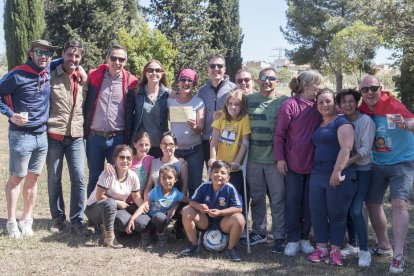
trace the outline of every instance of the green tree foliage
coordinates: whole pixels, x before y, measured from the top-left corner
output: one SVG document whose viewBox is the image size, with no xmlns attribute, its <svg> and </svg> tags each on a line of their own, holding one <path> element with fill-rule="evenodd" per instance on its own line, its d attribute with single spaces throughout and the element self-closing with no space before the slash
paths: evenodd
<svg viewBox="0 0 414 276">
<path fill-rule="evenodd" d="M 45 0 L 47 26 L 46 35 L 55 44 L 63 46 L 65 42 L 72 38 L 82 41 L 86 50 L 83 59 L 83 65 L 87 68 L 92 68 L 103 62 L 105 51 L 114 43 L 119 39 L 118 35 L 120 28 L 124 28 L 135 35 L 137 30 L 136 28 L 138 19 L 137 4 L 135 0 L 101 0 L 97 1 L 89 0 L 74 0 L 70 1 L 64 0 Z"/>
<path fill-rule="evenodd" d="M 5 4 L 4 21 L 4 27 L 6 43 L 6 47 L 8 66 L 9 70 L 18 65 L 24 63 L 27 58 L 26 53 L 27 49 L 29 48 L 32 41 L 42 38 L 45 28 L 43 0 L 7 0 Z"/>
<path fill-rule="evenodd" d="M 278 72 L 277 74 L 279 79 L 281 83 L 285 86 L 289 83 L 293 76 L 292 75 L 291 71 L 286 67 L 282 67 Z"/>
<path fill-rule="evenodd" d="M 174 79 L 174 73 L 173 62 L 176 58 L 177 52 L 172 45 L 160 31 L 156 29 L 152 31 L 144 20 L 142 20 L 138 23 L 137 28 L 139 35 L 133 35 L 128 33 L 126 29 L 121 29 L 119 33 L 119 43 L 128 49 L 128 59 L 127 68 L 134 74 L 140 78 L 144 65 L 150 60 L 155 59 L 162 63 L 166 71 L 166 75 L 168 79 L 168 83 L 172 83 Z"/>
<path fill-rule="evenodd" d="M 210 0 L 208 11 L 212 23 L 210 29 L 212 35 L 211 48 L 222 54 L 226 57 L 226 63 L 227 73 L 233 81 L 235 73 L 242 67 L 241 47 L 243 40 L 243 34 L 240 25 L 239 4 L 239 0 Z"/>
<path fill-rule="evenodd" d="M 210 26 L 210 20 L 207 13 L 207 1 L 203 0 L 151 0 L 149 8 L 147 12 L 148 17 L 154 22 L 156 28 L 170 40 L 174 48 L 178 50 L 177 55 L 173 62 L 174 66 L 174 74 L 177 75 L 180 70 L 187 67 L 195 69 L 199 77 L 199 85 L 207 79 L 207 59 L 212 53 L 211 46 L 211 36 L 209 32 Z"/>
<path fill-rule="evenodd" d="M 287 53 L 296 64 L 310 63 L 315 68 L 320 70 L 327 69 L 335 75 L 336 83 L 336 90 L 342 89 L 343 73 L 350 68 L 349 63 L 344 63 L 343 55 L 338 61 L 337 56 L 333 51 L 337 48 L 329 45 L 333 42 L 337 44 L 342 40 L 348 43 L 347 39 L 351 40 L 354 45 L 361 45 L 364 38 L 358 35 L 355 37 L 345 37 L 358 29 L 354 27 L 336 36 L 340 31 L 351 25 L 359 14 L 358 6 L 353 1 L 347 0 L 327 0 L 325 1 L 293 0 L 288 1 L 287 21 L 287 26 L 282 31 L 286 39 L 293 45 L 297 45 L 297 47 Z M 373 56 L 371 51 L 365 51 L 363 59 L 366 65 Z M 369 65 L 362 68 L 369 71 Z M 352 50 L 347 53 L 353 55 Z"/>
</svg>

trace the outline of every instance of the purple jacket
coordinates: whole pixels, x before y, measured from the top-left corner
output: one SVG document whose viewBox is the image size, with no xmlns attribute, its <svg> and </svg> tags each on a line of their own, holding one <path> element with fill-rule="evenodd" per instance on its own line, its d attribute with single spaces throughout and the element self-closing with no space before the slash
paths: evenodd
<svg viewBox="0 0 414 276">
<path fill-rule="evenodd" d="M 311 141 L 311 137 L 314 130 L 320 125 L 322 118 L 316 107 L 316 100 L 306 100 L 296 96 L 293 96 L 285 101 L 279 110 L 274 137 L 274 152 L 275 160 L 285 160 L 289 169 L 297 173 L 304 174 L 308 174 L 313 170 L 314 147 Z"/>
</svg>

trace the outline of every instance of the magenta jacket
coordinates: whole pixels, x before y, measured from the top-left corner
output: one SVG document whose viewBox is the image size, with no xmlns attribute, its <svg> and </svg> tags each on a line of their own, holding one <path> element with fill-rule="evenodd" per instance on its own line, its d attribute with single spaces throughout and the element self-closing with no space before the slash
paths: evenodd
<svg viewBox="0 0 414 276">
<path fill-rule="evenodd" d="M 293 96 L 285 101 L 279 110 L 274 136 L 274 152 L 275 160 L 285 160 L 289 169 L 297 173 L 304 174 L 310 174 L 313 167 L 314 147 L 311 141 L 311 137 L 314 130 L 320 125 L 322 118 L 316 107 L 316 100 L 306 100 L 296 96 Z"/>
</svg>

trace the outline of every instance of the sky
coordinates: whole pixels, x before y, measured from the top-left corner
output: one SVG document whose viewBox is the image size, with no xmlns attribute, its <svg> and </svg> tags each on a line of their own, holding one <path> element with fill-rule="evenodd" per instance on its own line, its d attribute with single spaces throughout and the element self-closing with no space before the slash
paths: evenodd
<svg viewBox="0 0 414 276">
<path fill-rule="evenodd" d="M 287 0 L 240 0 L 240 19 L 244 40 L 242 46 L 242 56 L 244 61 L 263 61 L 270 62 L 279 56 L 280 48 L 285 48 L 289 49 L 293 48 L 283 37 L 280 28 L 286 26 L 286 17 L 285 13 L 287 9 Z M 0 0 L 0 54 L 5 53 L 5 44 L 3 24 L 4 1 Z M 391 52 L 383 48 L 378 51 L 374 61 L 377 63 L 389 63 L 388 57 L 391 55 Z M 139 0 L 140 4 L 144 6 L 149 5 L 150 0 Z"/>
</svg>

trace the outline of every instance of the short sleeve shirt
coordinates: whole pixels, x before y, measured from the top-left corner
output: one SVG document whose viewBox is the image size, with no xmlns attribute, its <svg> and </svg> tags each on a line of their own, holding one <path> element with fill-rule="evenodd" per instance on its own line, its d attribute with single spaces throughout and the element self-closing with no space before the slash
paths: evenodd
<svg viewBox="0 0 414 276">
<path fill-rule="evenodd" d="M 164 195 L 163 191 L 161 186 L 156 186 L 149 192 L 148 196 L 150 203 L 150 210 L 148 214 L 151 217 L 158 213 L 166 213 L 174 206 L 184 198 L 184 196 L 177 188 L 173 188 L 173 189 L 169 195 Z"/>
</svg>

